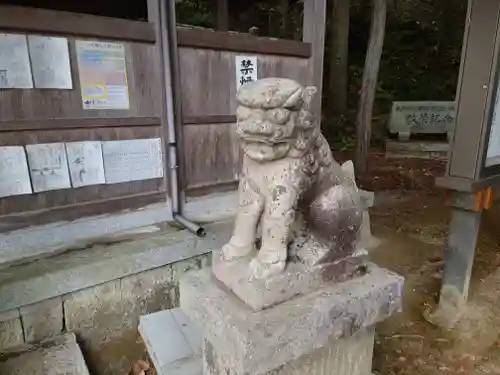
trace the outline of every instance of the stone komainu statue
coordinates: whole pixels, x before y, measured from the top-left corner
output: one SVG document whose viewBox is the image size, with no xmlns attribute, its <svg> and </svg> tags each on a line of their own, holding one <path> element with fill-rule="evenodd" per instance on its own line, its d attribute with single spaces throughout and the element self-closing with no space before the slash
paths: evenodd
<svg viewBox="0 0 500 375">
<path fill-rule="evenodd" d="M 352 175 L 346 172 L 333 158 L 329 145 L 320 131 L 319 122 L 314 120 L 309 111 L 312 99 L 316 91 L 315 87 L 304 87 L 291 79 L 267 78 L 242 86 L 237 95 L 239 106 L 237 110 L 237 135 L 244 153 L 242 174 L 239 186 L 239 205 L 232 238 L 222 249 L 222 259 L 229 261 L 245 256 L 255 250 L 259 229 L 261 238 L 257 254 L 250 264 L 251 273 L 258 278 L 266 278 L 279 273 L 285 269 L 287 261 L 302 262 L 312 266 L 348 257 L 355 252 L 362 216 L 359 193 Z"/>
</svg>

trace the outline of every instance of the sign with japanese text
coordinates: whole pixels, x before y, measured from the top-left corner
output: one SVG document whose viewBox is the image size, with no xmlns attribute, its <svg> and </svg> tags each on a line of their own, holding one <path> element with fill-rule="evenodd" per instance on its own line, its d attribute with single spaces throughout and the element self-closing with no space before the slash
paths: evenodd
<svg viewBox="0 0 500 375">
<path fill-rule="evenodd" d="M 258 80 L 258 60 L 256 56 L 235 56 L 236 75 L 236 79 L 237 91 L 242 85 Z"/>
<path fill-rule="evenodd" d="M 393 102 L 389 126 L 390 133 L 398 133 L 402 132 L 428 134 L 445 134 L 453 130 L 456 119 L 456 102 L 422 101 L 424 102 Z"/>
</svg>

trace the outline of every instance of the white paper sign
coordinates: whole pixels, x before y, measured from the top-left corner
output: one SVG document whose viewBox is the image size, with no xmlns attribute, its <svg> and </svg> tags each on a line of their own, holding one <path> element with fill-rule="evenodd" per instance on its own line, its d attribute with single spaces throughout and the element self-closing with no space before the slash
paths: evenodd
<svg viewBox="0 0 500 375">
<path fill-rule="evenodd" d="M 63 143 L 39 144 L 27 145 L 26 149 L 28 156 L 29 168 L 34 192 L 40 192 L 67 188 L 71 187 L 64 142 Z"/>
<path fill-rule="evenodd" d="M 33 84 L 30 66 L 30 61 L 28 51 L 27 43 L 25 35 L 0 33 L 0 89 L 17 88 L 33 88 Z"/>
<path fill-rule="evenodd" d="M 32 191 L 26 156 L 24 148 L 20 146 L 9 146 L 5 147 L 0 147 L 0 197 L 4 197 L 18 195 L 31 194 Z"/>
<path fill-rule="evenodd" d="M 106 183 L 108 184 L 159 178 L 163 178 L 163 163 L 161 143 L 161 139 L 156 138 L 154 139 L 146 139 L 103 142 L 103 153 Z"/>
<path fill-rule="evenodd" d="M 258 60 L 256 56 L 236 56 L 235 59 L 236 73 L 236 77 L 237 89 L 239 89 L 242 85 L 258 80 Z"/>
<path fill-rule="evenodd" d="M 124 44 L 92 41 L 76 41 L 77 54 L 82 100 L 84 109 L 129 109 L 129 98 Z"/>
<path fill-rule="evenodd" d="M 79 187 L 91 185 L 104 184 L 105 180 L 102 152 L 102 146 L 100 141 L 85 141 L 83 142 L 74 142 L 66 143 L 66 149 L 71 179 L 73 187 Z"/>
<path fill-rule="evenodd" d="M 67 38 L 55 37 L 47 37 L 35 35 L 28 35 L 29 50 L 32 66 L 32 70 L 35 87 L 43 89 L 73 89 L 68 43 Z"/>
</svg>

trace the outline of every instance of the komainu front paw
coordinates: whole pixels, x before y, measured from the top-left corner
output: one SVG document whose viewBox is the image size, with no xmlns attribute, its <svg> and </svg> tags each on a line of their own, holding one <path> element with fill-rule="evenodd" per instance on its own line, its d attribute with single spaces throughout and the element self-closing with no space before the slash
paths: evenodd
<svg viewBox="0 0 500 375">
<path fill-rule="evenodd" d="M 233 245 L 230 241 L 229 243 L 223 246 L 221 250 L 221 252 L 222 256 L 225 261 L 231 261 L 245 256 L 250 253 L 253 249 L 253 245 L 247 246 L 239 246 Z"/>
<path fill-rule="evenodd" d="M 260 260 L 258 258 L 254 258 L 250 263 L 250 271 L 253 277 L 259 279 L 265 279 L 279 274 L 284 271 L 286 265 L 286 261 L 278 261 L 274 263 L 264 263 Z"/>
</svg>

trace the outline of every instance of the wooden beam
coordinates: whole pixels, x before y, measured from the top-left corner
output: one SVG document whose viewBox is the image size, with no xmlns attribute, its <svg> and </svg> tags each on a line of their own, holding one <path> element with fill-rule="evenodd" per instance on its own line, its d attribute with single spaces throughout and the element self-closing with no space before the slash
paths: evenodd
<svg viewBox="0 0 500 375">
<path fill-rule="evenodd" d="M 181 47 L 189 47 L 228 51 L 235 52 L 241 52 L 287 56 L 306 58 L 312 57 L 312 48 L 311 43 L 307 43 L 296 41 L 251 36 L 247 34 L 242 34 L 230 32 L 221 32 L 204 29 L 194 29 L 178 27 L 178 45 Z"/>
<path fill-rule="evenodd" d="M 183 118 L 183 125 L 193 125 L 214 124 L 225 124 L 236 123 L 237 119 L 236 115 L 206 115 L 202 116 L 187 116 Z"/>
<path fill-rule="evenodd" d="M 160 126 L 160 118 L 154 117 L 138 117 L 112 118 L 106 117 L 108 118 L 79 118 L 32 120 L 14 121 L 0 122 L 0 132 L 24 131 L 43 130 L 68 129 L 78 129 L 118 127 L 156 126 Z"/>
<path fill-rule="evenodd" d="M 69 36 L 88 37 L 92 37 L 101 39 L 131 41 L 151 43 L 155 43 L 155 34 L 153 26 L 147 22 L 135 21 L 116 18 L 42 9 L 7 5 L 0 5 L 0 31 L 11 31 L 27 33 L 39 33 Z"/>
<path fill-rule="evenodd" d="M 318 91 L 313 101 L 312 108 L 319 121 L 321 120 L 321 109 L 323 78 L 323 72 L 325 41 L 326 14 L 327 8 L 327 0 L 304 0 L 303 33 L 303 42 L 309 43 L 312 47 L 312 58 L 309 64 L 310 83 L 316 87 Z"/>
<path fill-rule="evenodd" d="M 4 216 L 0 216 L 0 220 L 2 224 L 0 227 L 0 233 L 4 233 L 37 225 L 45 225 L 53 222 L 66 221 L 73 221 L 83 217 L 102 215 L 120 211 L 127 209 L 137 209 L 152 204 L 166 201 L 166 191 L 158 191 L 154 192 L 144 193 L 122 197 L 71 205 L 55 207 L 37 211 Z"/>
</svg>

